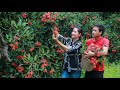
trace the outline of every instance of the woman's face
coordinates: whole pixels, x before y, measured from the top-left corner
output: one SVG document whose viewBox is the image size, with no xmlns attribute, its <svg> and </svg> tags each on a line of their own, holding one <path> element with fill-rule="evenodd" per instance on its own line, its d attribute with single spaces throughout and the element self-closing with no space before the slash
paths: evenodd
<svg viewBox="0 0 120 90">
<path fill-rule="evenodd" d="M 72 35 L 72 39 L 74 39 L 79 38 L 81 34 L 79 33 L 77 28 L 74 28 L 71 34 Z"/>
</svg>

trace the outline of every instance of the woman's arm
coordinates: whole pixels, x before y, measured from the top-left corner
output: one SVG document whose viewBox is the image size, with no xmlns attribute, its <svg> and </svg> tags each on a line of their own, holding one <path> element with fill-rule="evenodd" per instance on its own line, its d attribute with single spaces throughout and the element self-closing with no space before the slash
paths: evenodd
<svg viewBox="0 0 120 90">
<path fill-rule="evenodd" d="M 78 50 L 78 48 L 82 47 L 82 44 L 80 42 L 72 46 L 67 46 L 63 44 L 56 38 L 55 37 L 53 34 L 53 38 L 56 44 L 62 49 L 66 52 L 72 53 L 76 53 Z"/>
<path fill-rule="evenodd" d="M 53 37 L 52 35 L 53 39 L 58 46 L 65 51 L 65 52 L 69 50 L 69 48 L 65 45 L 61 43 L 58 39 L 58 37 L 57 39 L 53 33 Z"/>
<path fill-rule="evenodd" d="M 56 37 L 58 40 L 64 44 L 66 44 L 66 43 L 68 39 L 69 38 L 66 38 L 60 34 L 57 34 Z"/>
</svg>

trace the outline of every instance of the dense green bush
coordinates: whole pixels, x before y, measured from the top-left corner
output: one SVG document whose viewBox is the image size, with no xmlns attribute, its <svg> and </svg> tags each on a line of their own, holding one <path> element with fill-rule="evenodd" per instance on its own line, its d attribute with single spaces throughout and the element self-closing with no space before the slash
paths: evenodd
<svg viewBox="0 0 120 90">
<path fill-rule="evenodd" d="M 103 16 L 103 12 L 1 12 L 0 15 L 0 29 L 3 37 L 8 46 L 8 55 L 11 61 L 9 62 L 5 61 L 5 58 L 1 57 L 0 64 L 0 77 L 11 78 L 58 78 L 60 75 L 61 71 L 61 67 L 63 60 L 63 52 L 57 47 L 52 39 L 52 31 L 56 29 L 58 29 L 60 34 L 61 34 L 66 37 L 70 37 L 70 35 L 75 23 L 80 24 L 83 30 L 83 36 L 81 40 L 83 44 L 83 49 L 82 47 L 81 53 L 82 53 L 85 47 L 85 41 L 90 38 L 91 38 L 91 27 L 95 24 L 101 24 L 105 25 L 106 29 L 106 33 L 103 35 L 110 40 L 110 46 L 109 53 L 108 57 L 109 61 L 114 61 L 119 60 L 120 55 L 119 54 L 119 47 L 120 43 L 119 41 L 120 37 L 119 33 L 120 29 L 120 16 L 118 13 L 106 14 L 109 16 L 105 19 Z M 2 48 L 2 43 L 0 47 Z"/>
</svg>

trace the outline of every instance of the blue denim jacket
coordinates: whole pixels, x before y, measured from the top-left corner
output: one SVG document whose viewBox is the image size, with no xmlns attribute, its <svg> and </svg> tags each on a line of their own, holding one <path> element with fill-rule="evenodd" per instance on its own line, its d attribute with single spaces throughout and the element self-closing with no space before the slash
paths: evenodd
<svg viewBox="0 0 120 90">
<path fill-rule="evenodd" d="M 68 46 L 69 50 L 70 51 L 65 52 L 64 55 L 63 69 L 68 69 L 68 70 L 70 73 L 72 69 L 73 71 L 76 70 L 81 70 L 80 65 L 80 58 L 81 60 L 80 55 L 80 48 L 82 48 L 82 42 L 81 44 L 80 40 L 78 40 L 72 44 L 72 38 L 66 38 L 61 35 L 59 35 L 58 40 L 60 40 L 64 45 Z"/>
</svg>

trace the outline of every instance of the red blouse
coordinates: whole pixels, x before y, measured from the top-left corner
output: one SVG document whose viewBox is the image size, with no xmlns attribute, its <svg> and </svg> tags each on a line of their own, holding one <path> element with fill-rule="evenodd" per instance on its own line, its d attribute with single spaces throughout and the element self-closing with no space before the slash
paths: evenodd
<svg viewBox="0 0 120 90">
<path fill-rule="evenodd" d="M 86 41 L 87 48 L 90 44 L 94 43 L 94 44 L 99 46 L 102 47 L 108 47 L 109 49 L 109 40 L 105 38 L 101 37 L 100 38 L 100 39 L 96 41 L 95 42 L 95 38 L 92 38 Z M 98 62 L 96 65 L 96 68 L 92 69 L 95 71 L 104 71 L 104 60 L 102 60 L 102 64 L 101 66 Z"/>
</svg>

